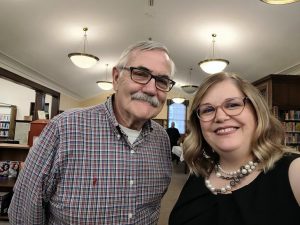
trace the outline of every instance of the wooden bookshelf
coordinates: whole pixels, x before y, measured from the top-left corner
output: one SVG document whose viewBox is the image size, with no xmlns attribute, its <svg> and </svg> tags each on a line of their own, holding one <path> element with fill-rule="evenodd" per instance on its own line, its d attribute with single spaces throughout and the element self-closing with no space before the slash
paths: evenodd
<svg viewBox="0 0 300 225">
<path fill-rule="evenodd" d="M 0 161 L 25 161 L 25 160 L 30 149 L 28 145 L 18 144 L 14 144 L 0 143 Z M 16 177 L 0 177 L 0 191 L 3 192 L 12 192 L 14 186 L 17 179 Z M 8 219 L 7 215 L 0 215 L 0 220 L 8 220 Z"/>
<path fill-rule="evenodd" d="M 17 107 L 14 105 L 4 104 L 0 103 L 0 140 L 12 140 L 14 139 L 15 131 L 15 122 L 17 111 Z"/>
<path fill-rule="evenodd" d="M 276 75 L 272 74 L 252 83 L 260 90 L 260 91 L 267 101 L 270 108 L 275 116 L 282 122 L 284 130 L 286 135 L 285 140 L 285 144 L 296 148 L 300 151 L 300 99 L 299 95 L 300 85 L 300 75 Z"/>
</svg>

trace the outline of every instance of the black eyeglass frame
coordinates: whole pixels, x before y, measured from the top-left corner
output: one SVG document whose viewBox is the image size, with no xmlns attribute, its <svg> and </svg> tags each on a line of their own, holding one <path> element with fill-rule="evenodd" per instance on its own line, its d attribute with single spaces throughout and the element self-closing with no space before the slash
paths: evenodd
<svg viewBox="0 0 300 225">
<path fill-rule="evenodd" d="M 169 92 L 173 87 L 176 83 L 176 82 L 168 78 L 167 75 L 158 75 L 156 76 L 150 73 L 151 72 L 144 69 L 135 67 L 122 67 L 119 69 L 123 69 L 126 70 L 130 72 L 130 76 L 131 80 L 132 80 L 137 83 L 145 85 L 147 84 L 153 79 L 155 80 L 155 84 L 156 88 L 164 92 Z M 133 70 L 136 70 L 141 71 L 147 74 L 147 75 L 151 75 L 149 77 L 150 79 L 145 83 L 137 81 L 132 78 Z M 157 86 L 157 80 L 163 80 L 163 79 L 167 80 L 169 83 L 168 89 L 165 90 Z"/>
<path fill-rule="evenodd" d="M 224 108 L 223 108 L 225 103 L 229 101 L 229 100 L 225 101 L 224 101 L 221 105 L 217 106 L 210 105 L 215 109 L 214 114 L 211 119 L 207 120 L 203 120 L 203 117 L 202 119 L 199 112 L 200 110 L 200 104 L 198 107 L 195 111 L 196 114 L 199 119 L 200 120 L 204 122 L 208 122 L 214 119 L 216 115 L 217 110 L 220 106 L 221 107 L 224 113 L 229 116 L 235 116 L 239 115 L 244 111 L 246 104 L 249 100 L 249 98 L 247 96 L 243 98 L 237 97 L 230 99 L 231 100 L 234 99 L 238 98 L 242 100 L 244 105 L 243 106 L 243 107 L 239 113 L 234 114 L 230 114 L 229 115 L 228 110 L 224 110 Z"/>
</svg>

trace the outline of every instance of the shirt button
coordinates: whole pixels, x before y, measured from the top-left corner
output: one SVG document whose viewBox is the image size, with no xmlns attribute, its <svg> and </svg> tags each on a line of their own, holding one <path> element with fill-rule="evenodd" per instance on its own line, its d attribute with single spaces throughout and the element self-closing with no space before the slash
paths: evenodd
<svg viewBox="0 0 300 225">
<path fill-rule="evenodd" d="M 122 138 L 121 137 L 118 133 L 117 138 L 118 139 Z"/>
<path fill-rule="evenodd" d="M 133 150 L 131 150 L 130 153 L 133 154 L 136 152 Z"/>
<path fill-rule="evenodd" d="M 130 180 L 130 186 L 132 186 L 134 184 L 134 180 Z"/>
<path fill-rule="evenodd" d="M 130 220 L 133 216 L 133 214 L 131 213 L 130 214 L 129 212 L 128 217 Z"/>
</svg>

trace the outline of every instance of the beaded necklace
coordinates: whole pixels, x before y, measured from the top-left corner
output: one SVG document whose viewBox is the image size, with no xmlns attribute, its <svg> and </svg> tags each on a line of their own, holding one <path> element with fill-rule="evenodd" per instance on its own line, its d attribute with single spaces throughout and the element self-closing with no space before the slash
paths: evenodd
<svg viewBox="0 0 300 225">
<path fill-rule="evenodd" d="M 216 176 L 222 179 L 230 181 L 228 182 L 230 183 L 223 187 L 219 188 L 217 188 L 213 187 L 209 179 L 205 177 L 205 184 L 208 189 L 214 194 L 218 194 L 220 193 L 224 194 L 231 191 L 232 187 L 236 186 L 241 180 L 242 179 L 247 176 L 255 170 L 258 164 L 257 162 L 250 161 L 245 165 L 241 166 L 239 170 L 233 171 L 226 171 L 221 167 L 219 163 L 216 164 L 214 169 Z"/>
</svg>

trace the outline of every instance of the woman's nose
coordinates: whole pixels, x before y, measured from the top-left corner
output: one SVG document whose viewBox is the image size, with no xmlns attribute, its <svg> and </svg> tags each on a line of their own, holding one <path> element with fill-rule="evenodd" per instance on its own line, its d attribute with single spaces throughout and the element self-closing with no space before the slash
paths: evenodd
<svg viewBox="0 0 300 225">
<path fill-rule="evenodd" d="M 216 110 L 215 115 L 215 119 L 214 117 L 215 122 L 222 122 L 230 118 L 223 109 L 222 107 L 217 107 Z"/>
</svg>

